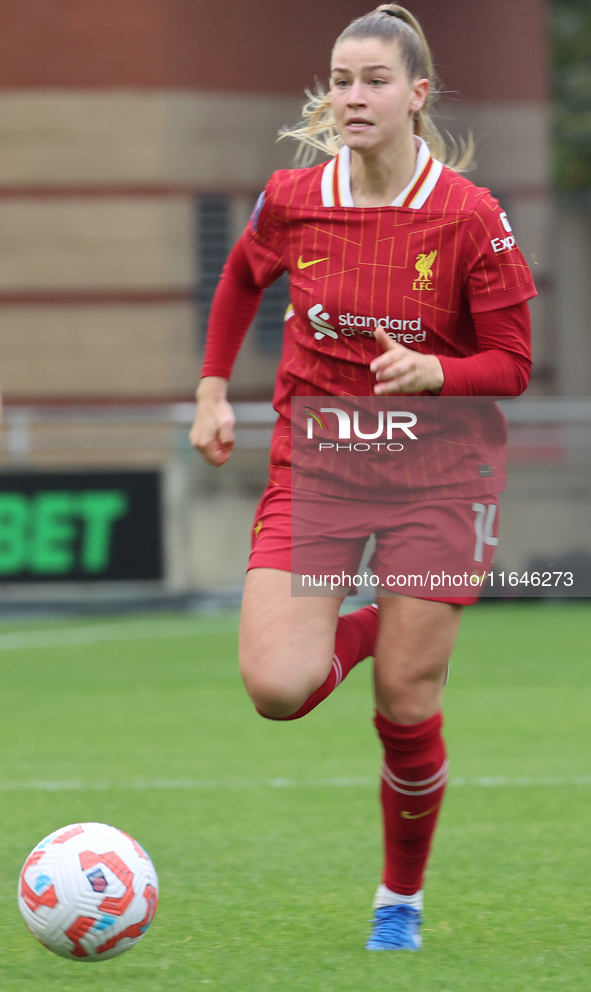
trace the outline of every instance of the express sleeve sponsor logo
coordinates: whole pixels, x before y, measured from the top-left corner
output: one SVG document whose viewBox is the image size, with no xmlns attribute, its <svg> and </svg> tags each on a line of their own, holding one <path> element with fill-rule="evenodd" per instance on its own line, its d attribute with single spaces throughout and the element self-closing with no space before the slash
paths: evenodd
<svg viewBox="0 0 591 992">
<path fill-rule="evenodd" d="M 513 250 L 516 246 L 516 240 L 512 232 L 512 227 L 510 223 L 506 212 L 500 212 L 499 219 L 504 229 L 508 236 L 504 237 L 495 238 L 491 240 L 491 245 L 495 254 Z"/>
<path fill-rule="evenodd" d="M 491 245 L 495 254 L 513 250 L 516 246 L 516 239 L 512 234 L 505 238 L 496 238 L 491 240 Z"/>
</svg>

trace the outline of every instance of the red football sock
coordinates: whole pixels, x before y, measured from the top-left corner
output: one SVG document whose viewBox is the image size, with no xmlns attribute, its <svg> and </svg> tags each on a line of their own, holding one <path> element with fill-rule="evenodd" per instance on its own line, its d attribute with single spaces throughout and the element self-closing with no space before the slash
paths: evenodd
<svg viewBox="0 0 591 992">
<path fill-rule="evenodd" d="M 269 718 L 287 721 L 298 719 L 306 715 L 333 692 L 357 663 L 374 654 L 378 628 L 378 610 L 372 606 L 366 606 L 352 613 L 339 617 L 336 631 L 335 648 L 331 670 L 326 680 L 305 702 L 294 714 L 283 718 Z"/>
<path fill-rule="evenodd" d="M 377 712 L 375 722 L 385 753 L 382 771 L 381 799 L 383 812 L 385 839 L 385 865 L 383 881 L 388 889 L 402 895 L 412 895 L 420 889 L 432 839 L 447 780 L 449 764 L 441 731 L 443 722 L 441 712 L 420 723 L 406 726 L 394 724 Z"/>
</svg>

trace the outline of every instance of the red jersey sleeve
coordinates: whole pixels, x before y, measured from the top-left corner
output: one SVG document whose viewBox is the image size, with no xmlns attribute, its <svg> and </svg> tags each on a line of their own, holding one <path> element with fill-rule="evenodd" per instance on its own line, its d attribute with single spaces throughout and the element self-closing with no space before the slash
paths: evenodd
<svg viewBox="0 0 591 992">
<path fill-rule="evenodd" d="M 464 273 L 464 292 L 473 315 L 503 308 L 526 301 L 537 294 L 529 268 L 518 246 L 506 213 L 502 209 L 498 201 L 487 191 L 477 202 L 466 231 L 463 255 L 465 268 Z"/>
<path fill-rule="evenodd" d="M 438 356 L 444 373 L 444 384 L 440 394 L 447 396 L 518 396 L 527 388 L 531 373 L 531 322 L 527 301 L 505 308 L 477 314 L 473 316 L 478 353 L 471 356 L 461 358 Z"/>
<path fill-rule="evenodd" d="M 264 190 L 259 197 L 247 226 L 241 238 L 244 251 L 249 263 L 255 283 L 263 290 L 271 285 L 286 269 L 283 259 L 285 226 L 280 213 L 277 209 L 277 200 L 279 192 L 279 183 L 274 173 L 269 180 Z"/>
<path fill-rule="evenodd" d="M 273 208 L 276 194 L 276 184 L 273 175 L 258 199 L 246 229 L 232 250 L 222 272 L 211 306 L 206 336 L 204 360 L 200 376 L 217 376 L 229 379 L 241 345 L 259 306 L 264 290 L 280 276 L 286 267 L 282 262 L 282 227 Z"/>
<path fill-rule="evenodd" d="M 209 317 L 205 345 L 205 350 L 201 376 L 214 376 L 229 379 L 241 345 L 259 306 L 264 291 L 255 282 L 243 244 L 244 234 L 232 250 L 225 265 L 212 302 Z"/>
</svg>

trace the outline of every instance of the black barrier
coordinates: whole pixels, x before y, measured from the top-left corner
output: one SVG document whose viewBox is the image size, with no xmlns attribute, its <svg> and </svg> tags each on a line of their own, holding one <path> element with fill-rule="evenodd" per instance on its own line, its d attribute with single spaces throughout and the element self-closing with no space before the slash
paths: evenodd
<svg viewBox="0 0 591 992">
<path fill-rule="evenodd" d="M 37 472 L 17 473 L 6 472 L 0 475 L 0 582 L 94 582 L 102 580 L 153 580 L 163 578 L 162 525 L 160 473 L 155 471 L 99 472 L 86 471 L 62 473 Z"/>
</svg>

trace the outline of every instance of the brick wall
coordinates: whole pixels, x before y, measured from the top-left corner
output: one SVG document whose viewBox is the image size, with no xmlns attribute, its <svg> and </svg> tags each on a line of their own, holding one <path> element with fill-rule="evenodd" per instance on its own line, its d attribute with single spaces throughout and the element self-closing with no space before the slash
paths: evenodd
<svg viewBox="0 0 591 992">
<path fill-rule="evenodd" d="M 326 78 L 333 40 L 349 21 L 372 7 L 357 0 L 299 0 L 297 5 L 270 0 L 213 4 L 208 0 L 74 0 L 0 0 L 0 87 L 21 88 L 64 87 L 68 89 L 118 87 L 164 88 L 171 87 L 213 92 L 298 93 L 316 78 Z M 423 24 L 447 87 L 458 91 L 463 98 L 480 101 L 545 100 L 547 93 L 545 38 L 545 5 L 543 0 L 498 0 L 494 5 L 465 0 L 416 0 L 408 5 Z"/>
<path fill-rule="evenodd" d="M 274 142 L 278 126 L 297 120 L 304 86 L 326 77 L 333 36 L 366 6 L 350 0 L 301 0 L 297 5 L 267 1 L 214 5 L 195 0 L 0 0 L 0 377 L 6 395 L 26 397 L 55 396 L 189 395 L 199 373 L 203 302 L 200 265 L 200 196 L 215 193 L 228 197 L 232 238 L 238 235 L 252 199 L 272 170 L 288 165 L 294 149 Z M 431 40 L 444 85 L 443 124 L 452 131 L 475 130 L 479 164 L 472 178 L 492 188 L 510 210 L 518 235 L 544 286 L 548 281 L 548 118 L 543 0 L 503 0 L 492 6 L 468 0 L 418 0 L 413 5 Z M 235 382 L 240 392 L 269 392 L 276 358 L 253 332 L 238 365 Z M 542 302 L 535 315 L 536 354 L 541 368 L 550 355 Z"/>
</svg>

